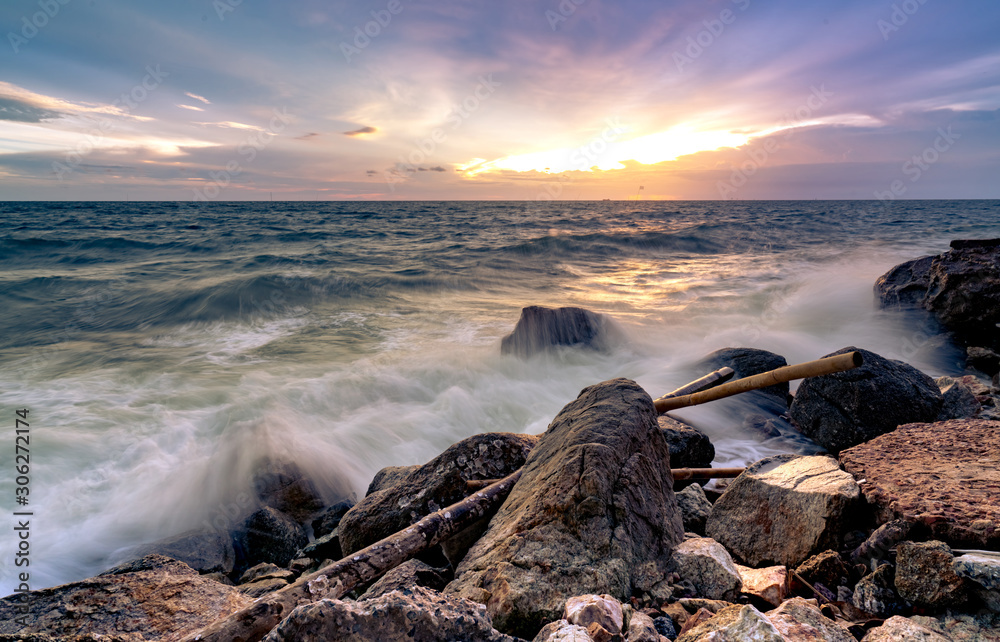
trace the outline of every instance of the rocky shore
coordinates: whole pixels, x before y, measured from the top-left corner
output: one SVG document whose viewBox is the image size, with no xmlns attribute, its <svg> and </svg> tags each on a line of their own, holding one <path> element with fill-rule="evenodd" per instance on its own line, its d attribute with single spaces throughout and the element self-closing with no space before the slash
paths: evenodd
<svg viewBox="0 0 1000 642">
<path fill-rule="evenodd" d="M 318 492 L 292 461 L 261 461 L 243 512 L 210 530 L 192 531 L 137 548 L 121 564 L 91 579 L 0 599 L 0 641 L 91 640 L 127 642 L 194 639 L 210 624 L 238 612 L 250 613 L 277 591 L 476 492 L 472 482 L 522 474 L 497 512 L 339 599 L 317 599 L 283 614 L 265 641 L 382 640 L 701 642 L 720 640 L 1000 641 L 1000 429 L 997 381 L 1000 364 L 1000 241 L 953 241 L 951 252 L 898 265 L 875 283 L 878 305 L 919 309 L 967 348 L 968 367 L 963 376 L 933 378 L 905 363 L 850 345 L 835 353 L 860 351 L 865 363 L 856 369 L 804 380 L 793 397 L 785 384 L 748 393 L 730 407 L 734 422 L 761 439 L 790 435 L 810 447 L 754 462 L 735 480 L 675 485 L 670 469 L 709 466 L 716 451 L 700 429 L 656 412 L 648 392 L 626 378 L 589 385 L 556 416 L 543 435 L 485 433 L 464 439 L 424 465 L 380 470 L 363 499 L 325 507 Z M 503 349 L 520 358 L 558 344 L 605 350 L 614 322 L 586 310 L 528 308 Z M 695 366 L 700 373 L 727 365 L 741 378 L 786 365 L 782 356 L 750 348 L 724 348 Z"/>
</svg>

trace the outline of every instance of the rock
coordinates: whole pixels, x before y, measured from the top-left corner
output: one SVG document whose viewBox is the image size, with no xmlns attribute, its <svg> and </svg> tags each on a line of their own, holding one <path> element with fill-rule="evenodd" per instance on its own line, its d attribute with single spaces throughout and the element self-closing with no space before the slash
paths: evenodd
<svg viewBox="0 0 1000 642">
<path fill-rule="evenodd" d="M 448 583 L 440 569 L 436 569 L 416 559 L 411 559 L 390 570 L 377 581 L 359 598 L 363 600 L 378 598 L 394 590 L 404 590 L 418 585 L 439 592 L 443 590 Z"/>
<path fill-rule="evenodd" d="M 678 601 L 661 606 L 663 611 L 675 623 L 677 630 L 681 629 L 690 617 L 691 613 Z"/>
<path fill-rule="evenodd" d="M 626 639 L 630 642 L 659 642 L 660 638 L 660 634 L 654 622 L 653 618 L 641 612 L 635 612 L 629 621 Z"/>
<path fill-rule="evenodd" d="M 296 552 L 295 557 L 307 557 L 313 560 L 321 561 L 326 559 L 339 560 L 344 557 L 340 543 L 338 529 L 323 536 L 310 543 L 300 550 Z"/>
<path fill-rule="evenodd" d="M 826 550 L 805 560 L 795 571 L 798 575 L 811 584 L 819 583 L 831 589 L 847 584 L 849 580 L 850 572 L 837 552 L 830 550 Z"/>
<path fill-rule="evenodd" d="M 260 563 L 246 570 L 240 577 L 237 583 L 242 584 L 249 583 L 268 576 L 272 576 L 276 574 L 290 572 L 271 563 Z"/>
<path fill-rule="evenodd" d="M 902 362 L 890 361 L 870 351 L 847 347 L 832 354 L 836 355 L 856 351 L 863 355 L 864 365 L 844 372 L 804 379 L 798 388 L 790 410 L 792 420 L 806 436 L 833 453 L 867 441 L 893 430 L 900 425 L 913 422 L 928 422 L 936 420 L 943 401 L 940 391 L 932 379 L 918 370 Z"/>
<path fill-rule="evenodd" d="M 704 608 L 700 608 L 689 617 L 681 628 L 678 634 L 678 638 L 699 625 L 711 619 L 716 614 Z"/>
<path fill-rule="evenodd" d="M 661 617 L 653 618 L 653 623 L 658 634 L 670 640 L 675 640 L 678 635 L 677 628 L 673 619 L 670 617 Z"/>
<path fill-rule="evenodd" d="M 621 633 L 613 633 L 604 628 L 599 624 L 595 622 L 587 626 L 586 631 L 591 640 L 595 642 L 625 642 L 620 634 Z"/>
<path fill-rule="evenodd" d="M 525 463 L 522 476 L 486 531 L 459 566 L 447 592 L 485 603 L 498 629 L 523 637 L 531 637 L 547 622 L 560 618 L 565 600 L 580 593 L 606 593 L 625 601 L 637 591 L 655 592 L 664 581 L 673 547 L 682 540 L 682 523 L 672 489 L 668 447 L 656 421 L 656 413 L 649 395 L 631 380 L 617 379 L 588 387 L 555 418 Z"/>
<path fill-rule="evenodd" d="M 997 239 L 983 241 L 953 241 L 951 250 L 936 257 L 931 265 L 927 292 L 922 303 L 923 307 L 931 312 L 943 326 L 954 333 L 961 343 L 971 345 L 998 348 L 997 324 L 1000 320 L 1000 246 Z"/>
<path fill-rule="evenodd" d="M 252 481 L 256 495 L 263 506 L 267 506 L 290 516 L 302 525 L 312 515 L 324 507 L 323 499 L 313 483 L 294 461 L 282 461 L 266 458 L 257 465 Z"/>
<path fill-rule="evenodd" d="M 618 633 L 622 631 L 624 624 L 624 617 L 621 603 L 613 597 L 606 594 L 602 595 L 588 594 L 570 598 L 566 601 L 563 618 L 572 624 L 588 627 L 592 623 L 597 623 L 609 632 Z"/>
<path fill-rule="evenodd" d="M 920 606 L 939 608 L 964 602 L 967 596 L 963 578 L 957 575 L 953 567 L 953 556 L 949 547 L 941 541 L 920 542 L 901 542 L 897 549 L 897 560 L 895 578 L 895 584 L 898 594 L 907 601 Z"/>
<path fill-rule="evenodd" d="M 183 563 L 155 553 L 108 570 L 100 575 L 77 582 L 31 592 L 27 625 L 22 627 L 14 618 L 21 617 L 19 595 L 0 599 L 0 634 L 17 635 L 16 639 L 27 639 L 31 634 L 48 635 L 57 640 L 69 640 L 78 635 L 106 636 L 102 640 L 118 635 L 135 640 L 178 640 L 203 628 L 219 618 L 225 617 L 250 605 L 252 601 L 234 589 L 200 575 Z"/>
<path fill-rule="evenodd" d="M 847 629 L 836 622 L 824 616 L 817 607 L 815 601 L 807 600 L 800 597 L 796 597 L 782 603 L 779 607 L 765 614 L 768 619 L 781 634 L 790 641 L 801 642 L 814 640 L 818 642 L 855 642 L 855 638 Z"/>
<path fill-rule="evenodd" d="M 212 531 L 191 530 L 177 535 L 139 546 L 131 550 L 125 558 L 129 560 L 141 558 L 151 554 L 158 554 L 183 562 L 202 574 L 217 573 L 229 574 L 234 570 L 235 554 L 231 539 L 228 534 Z"/>
<path fill-rule="evenodd" d="M 681 513 L 684 531 L 704 535 L 706 522 L 712 510 L 712 505 L 701 486 L 697 484 L 693 484 L 674 494 Z"/>
<path fill-rule="evenodd" d="M 733 604 L 727 601 L 702 598 L 681 598 L 675 603 L 678 604 L 688 612 L 691 613 L 704 608 L 714 615 L 723 609 Z"/>
<path fill-rule="evenodd" d="M 264 642 L 356 642 L 362 640 L 377 640 L 381 642 L 437 642 L 441 640 L 460 640 L 468 642 L 514 642 L 513 639 L 494 630 L 482 606 L 462 599 L 444 595 L 418 586 L 408 590 L 394 591 L 375 599 L 356 602 L 325 599 L 296 608 L 273 630 L 264 638 Z"/>
<path fill-rule="evenodd" d="M 262 562 L 268 562 L 285 568 L 294 557 L 297 551 L 306 545 L 308 541 L 303 528 L 292 518 L 271 507 L 263 507 L 250 515 L 237 531 L 234 537 L 234 547 L 236 551 L 235 573 L 241 573 L 248 568 Z"/>
<path fill-rule="evenodd" d="M 967 364 L 991 377 L 1000 371 L 1000 354 L 991 349 L 977 346 L 969 346 L 966 351 Z"/>
<path fill-rule="evenodd" d="M 784 601 L 788 594 L 788 574 L 785 566 L 772 566 L 759 569 L 755 569 L 739 565 L 735 565 L 742 581 L 742 594 L 752 595 L 773 606 L 779 606 Z"/>
<path fill-rule="evenodd" d="M 890 551 L 897 543 L 906 539 L 916 526 L 915 522 L 902 519 L 895 519 L 887 522 L 878 527 L 866 540 L 851 553 L 851 562 L 855 564 L 863 564 L 869 567 L 872 562 L 888 560 Z"/>
<path fill-rule="evenodd" d="M 533 642 L 594 642 L 588 633 L 586 628 L 575 624 L 571 624 L 565 620 L 560 620 L 550 623 L 543 627 L 533 640 Z"/>
<path fill-rule="evenodd" d="M 741 576 L 728 552 L 715 540 L 708 538 L 687 539 L 675 548 L 673 558 L 680 576 L 693 584 L 698 595 L 710 599 L 735 602 L 742 588 Z"/>
<path fill-rule="evenodd" d="M 907 604 L 895 591 L 894 570 L 891 565 L 886 564 L 881 566 L 873 572 L 861 579 L 855 587 L 853 595 L 853 606 L 879 617 L 888 617 L 906 612 L 910 609 Z"/>
<path fill-rule="evenodd" d="M 554 346 L 570 346 L 602 350 L 607 350 L 609 341 L 608 332 L 610 321 L 607 317 L 581 308 L 567 307 L 553 309 L 540 306 L 529 306 L 522 309 L 520 318 L 512 333 L 501 340 L 501 354 L 512 354 L 521 358 L 527 358 Z"/>
<path fill-rule="evenodd" d="M 677 638 L 677 642 L 720 642 L 752 640 L 756 642 L 788 642 L 767 618 L 751 605 L 734 605 L 724 609 L 708 620 L 683 633 Z"/>
<path fill-rule="evenodd" d="M 409 466 L 391 466 L 383 468 L 377 472 L 369 486 L 366 493 L 366 497 L 371 495 L 376 492 L 395 485 L 405 479 L 412 473 L 421 468 L 419 464 Z"/>
<path fill-rule="evenodd" d="M 331 533 L 337 528 L 344 514 L 354 506 L 355 501 L 348 499 L 326 508 L 320 516 L 313 520 L 311 524 L 314 537 L 319 538 Z"/>
<path fill-rule="evenodd" d="M 726 366 L 734 369 L 733 380 L 766 372 L 789 365 L 784 357 L 765 350 L 750 348 L 735 348 L 731 347 L 718 350 L 710 354 L 695 366 L 695 370 L 704 374 Z M 753 404 L 775 414 L 782 414 L 788 409 L 789 384 L 785 382 L 742 394 L 740 400 L 753 400 Z M 723 384 L 717 383 L 710 387 Z"/>
<path fill-rule="evenodd" d="M 902 307 L 916 307 L 921 304 L 926 294 L 930 279 L 930 268 L 936 256 L 929 256 L 906 262 L 896 266 L 878 278 L 874 287 L 875 293 L 881 308 Z"/>
<path fill-rule="evenodd" d="M 239 592 L 252 599 L 256 599 L 268 594 L 286 587 L 290 583 L 286 580 L 278 577 L 268 577 L 238 586 Z"/>
<path fill-rule="evenodd" d="M 953 642 L 1000 642 L 1000 614 L 989 618 L 981 612 L 975 616 L 960 614 L 950 614 L 940 618 L 924 616 L 911 616 L 910 621 L 927 628 Z"/>
<path fill-rule="evenodd" d="M 950 377 L 940 377 L 934 380 L 941 392 L 943 400 L 942 406 L 936 419 L 938 421 L 945 421 L 951 419 L 973 418 L 981 412 L 981 405 L 970 388 L 963 383 Z"/>
<path fill-rule="evenodd" d="M 466 481 L 503 478 L 521 467 L 538 440 L 539 436 L 508 433 L 483 433 L 465 439 L 451 446 L 441 454 L 392 485 L 367 495 L 344 515 L 338 526 L 339 541 L 345 557 L 407 527 L 429 514 L 463 499 L 469 494 Z"/>
<path fill-rule="evenodd" d="M 1000 554 L 968 553 L 953 559 L 953 568 L 956 574 L 973 582 L 984 588 L 994 590 L 1000 590 Z"/>
<path fill-rule="evenodd" d="M 862 638 L 862 642 L 950 642 L 950 640 L 904 617 L 894 616 L 887 619 L 884 624 L 871 630 Z"/>
<path fill-rule="evenodd" d="M 966 419 L 927 424 L 909 424 L 869 442 L 842 452 L 840 458 L 844 468 L 858 479 L 865 479 L 862 491 L 880 523 L 896 519 L 918 522 L 928 527 L 933 537 L 957 548 L 997 548 L 1000 544 L 1000 504 L 995 500 L 1000 486 L 1000 422 L 977 419 Z"/>
<path fill-rule="evenodd" d="M 298 575 L 300 575 L 313 568 L 316 561 L 311 558 L 304 557 L 291 560 L 287 568 Z"/>
<path fill-rule="evenodd" d="M 708 436 L 696 428 L 665 414 L 658 417 L 658 424 L 668 444 L 670 452 L 670 469 L 690 467 L 695 468 L 709 467 L 715 456 L 715 449 Z"/>
<path fill-rule="evenodd" d="M 839 469 L 836 460 L 821 456 L 776 455 L 754 463 L 732 483 L 714 504 L 706 526 L 706 534 L 724 546 L 738 559 L 750 566 L 775 565 L 796 566 L 816 552 L 837 546 L 841 535 L 847 528 L 858 504 L 860 492 L 853 478 Z"/>
</svg>

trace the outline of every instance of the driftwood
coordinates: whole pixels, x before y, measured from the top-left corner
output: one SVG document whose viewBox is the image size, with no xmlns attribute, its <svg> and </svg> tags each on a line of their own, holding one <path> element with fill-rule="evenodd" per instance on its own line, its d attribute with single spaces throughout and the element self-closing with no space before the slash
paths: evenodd
<svg viewBox="0 0 1000 642">
<path fill-rule="evenodd" d="M 757 389 L 802 378 L 825 375 L 852 369 L 863 364 L 863 356 L 857 352 L 852 352 L 794 365 L 786 366 L 774 370 L 729 382 L 717 387 L 687 395 L 657 399 L 654 403 L 657 411 L 661 414 L 672 410 L 700 404 Z"/>
<path fill-rule="evenodd" d="M 418 553 L 451 537 L 475 522 L 496 512 L 522 474 L 520 469 L 482 490 L 454 504 L 429 515 L 409 527 L 306 576 L 300 577 L 295 583 L 259 599 L 251 606 L 216 622 L 194 635 L 185 638 L 185 642 L 203 641 L 222 642 L 256 642 L 265 636 L 297 607 L 323 599 L 338 599 L 357 586 L 374 579 Z"/>
</svg>

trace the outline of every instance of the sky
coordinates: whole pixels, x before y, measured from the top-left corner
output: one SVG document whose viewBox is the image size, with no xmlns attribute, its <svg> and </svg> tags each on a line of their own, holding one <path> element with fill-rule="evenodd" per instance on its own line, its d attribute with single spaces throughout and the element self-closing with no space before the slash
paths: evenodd
<svg viewBox="0 0 1000 642">
<path fill-rule="evenodd" d="M 298 0 L 3 0 L 0 11 L 0 200 L 324 200 L 825 199 L 1000 198 L 1000 4 L 994 0 L 814 0 L 618 0 L 433 0 Z"/>
</svg>

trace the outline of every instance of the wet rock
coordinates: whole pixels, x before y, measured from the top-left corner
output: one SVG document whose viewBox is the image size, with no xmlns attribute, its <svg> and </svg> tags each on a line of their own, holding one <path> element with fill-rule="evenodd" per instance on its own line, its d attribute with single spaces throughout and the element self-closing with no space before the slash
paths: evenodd
<svg viewBox="0 0 1000 642">
<path fill-rule="evenodd" d="M 871 630 L 862 638 L 862 642 L 950 642 L 949 638 L 944 637 L 925 627 L 918 624 L 907 618 L 899 616 L 894 616 L 887 619 L 884 624 Z"/>
<path fill-rule="evenodd" d="M 520 318 L 512 333 L 501 340 L 501 354 L 511 354 L 525 359 L 554 346 L 571 346 L 601 350 L 608 349 L 608 332 L 610 321 L 607 317 L 581 308 L 567 307 L 553 309 L 540 306 L 529 306 L 522 309 Z"/>
<path fill-rule="evenodd" d="M 839 554 L 832 550 L 826 550 L 805 560 L 795 571 L 798 575 L 811 584 L 819 583 L 826 587 L 833 589 L 839 586 L 844 585 L 849 581 L 850 573 Z"/>
<path fill-rule="evenodd" d="M 929 311 L 964 344 L 997 348 L 999 339 L 996 325 L 1000 320 L 1000 238 L 980 241 L 953 241 L 951 250 L 936 257 L 930 269 L 928 289 L 921 305 Z"/>
<path fill-rule="evenodd" d="M 434 568 L 416 559 L 411 559 L 386 573 L 363 594 L 360 599 L 364 600 L 376 598 L 395 590 L 404 590 L 418 585 L 439 592 L 445 588 L 449 580 L 442 574 L 442 570 Z"/>
<path fill-rule="evenodd" d="M 375 599 L 354 602 L 335 600 L 322 600 L 296 608 L 273 630 L 264 638 L 264 642 L 355 642 L 359 640 L 377 640 L 385 642 L 437 642 L 441 640 L 461 640 L 469 642 L 514 642 L 513 638 L 504 635 L 493 629 L 484 608 L 480 605 L 417 586 L 406 590 L 391 592 Z"/>
<path fill-rule="evenodd" d="M 344 556 L 340 543 L 338 528 L 333 531 L 320 537 L 296 552 L 295 557 L 305 557 L 315 560 L 320 561 L 328 559 L 335 560 L 341 560 Z"/>
<path fill-rule="evenodd" d="M 125 559 L 138 559 L 151 554 L 158 554 L 183 562 L 200 573 L 217 573 L 229 574 L 234 570 L 235 554 L 231 539 L 228 534 L 212 531 L 191 530 L 153 543 L 140 545 L 129 552 Z"/>
<path fill-rule="evenodd" d="M 977 346 L 969 346 L 966 351 L 967 364 L 985 374 L 991 376 L 1000 372 L 1000 354 L 991 349 Z"/>
<path fill-rule="evenodd" d="M 919 542 L 903 542 L 898 545 L 895 579 L 896 590 L 902 598 L 916 605 L 934 608 L 949 606 L 964 602 L 967 596 L 963 579 L 953 569 L 953 556 L 949 547 L 941 541 Z"/>
<path fill-rule="evenodd" d="M 508 433 L 483 433 L 460 441 L 392 485 L 373 492 L 360 501 L 345 514 L 338 525 L 339 541 L 345 557 L 413 524 L 429 514 L 467 497 L 469 493 L 466 481 L 503 478 L 521 467 L 537 441 L 539 436 Z"/>
<path fill-rule="evenodd" d="M 736 565 L 742 582 L 742 594 L 751 595 L 772 606 L 779 606 L 784 601 L 788 594 L 788 574 L 785 566 L 774 566 L 757 569 Z"/>
<path fill-rule="evenodd" d="M 906 262 L 896 266 L 876 280 L 874 289 L 881 308 L 902 307 L 915 307 L 920 306 L 926 294 L 930 280 L 930 268 L 936 256 L 929 256 Z"/>
<path fill-rule="evenodd" d="M 156 554 L 152 554 L 109 570 L 95 577 L 29 593 L 31 606 L 25 627 L 14 620 L 21 616 L 19 599 L 14 595 L 0 600 L 0 634 L 8 634 L 26 640 L 32 635 L 48 635 L 57 640 L 69 640 L 78 635 L 107 636 L 139 636 L 130 639 L 178 640 L 203 628 L 214 621 L 250 605 L 252 601 L 233 588 L 206 578 L 184 563 Z"/>
<path fill-rule="evenodd" d="M 714 504 L 706 526 L 706 534 L 720 543 L 738 559 L 750 566 L 774 565 L 795 566 L 816 552 L 837 546 L 841 535 L 846 531 L 859 500 L 859 488 L 852 477 L 839 469 L 836 459 L 820 456 L 777 455 L 762 460 L 752 465 L 732 483 Z"/>
<path fill-rule="evenodd" d="M 951 419 L 973 418 L 981 412 L 981 405 L 969 387 L 962 382 L 949 377 L 940 377 L 934 380 L 941 391 L 943 402 L 936 421 L 945 421 Z"/>
<path fill-rule="evenodd" d="M 412 473 L 421 468 L 420 464 L 409 466 L 391 466 L 383 468 L 376 473 L 366 492 L 366 497 L 371 495 L 378 491 L 388 488 L 395 485 L 405 479 Z"/>
<path fill-rule="evenodd" d="M 867 441 L 893 430 L 900 425 L 913 422 L 928 422 L 936 420 L 943 401 L 941 393 L 932 379 L 918 370 L 904 363 L 888 360 L 870 351 L 848 347 L 831 354 L 836 355 L 857 351 L 863 355 L 864 365 L 844 372 L 808 378 L 800 384 L 790 410 L 792 420 L 806 436 L 833 453 Z"/>
<path fill-rule="evenodd" d="M 813 600 L 808 600 L 798 597 L 783 602 L 779 607 L 766 613 L 766 617 L 787 640 L 798 642 L 814 641 L 821 642 L 855 642 L 855 638 L 845 627 L 823 615 Z"/>
<path fill-rule="evenodd" d="M 788 365 L 786 359 L 780 355 L 764 350 L 752 348 L 735 348 L 731 347 L 718 350 L 710 354 L 695 367 L 696 371 L 707 373 L 723 367 L 731 367 L 734 371 L 733 380 L 767 372 Z M 742 394 L 739 399 L 747 401 L 773 414 L 782 414 L 788 409 L 789 391 L 789 384 L 785 382 Z"/>
<path fill-rule="evenodd" d="M 696 428 L 667 415 L 659 415 L 658 420 L 659 426 L 668 444 L 670 452 L 670 465 L 672 469 L 690 467 L 694 468 L 709 467 L 715 456 L 715 449 L 708 436 Z"/>
<path fill-rule="evenodd" d="M 741 576 L 729 553 L 715 540 L 708 538 L 687 539 L 675 548 L 673 558 L 679 575 L 693 584 L 699 596 L 715 600 L 736 601 L 742 588 Z"/>
<path fill-rule="evenodd" d="M 572 624 L 564 620 L 558 620 L 548 624 L 542 628 L 532 641 L 535 642 L 594 642 L 588 633 L 586 628 L 578 625 Z"/>
<path fill-rule="evenodd" d="M 862 491 L 869 504 L 874 507 L 878 521 L 882 523 L 897 519 L 920 523 L 929 529 L 933 537 L 957 548 L 995 548 L 1000 546 L 1000 504 L 995 499 L 1000 484 L 1000 422 L 977 419 L 966 419 L 926 424 L 909 424 L 869 442 L 842 452 L 840 458 L 844 468 L 856 478 L 865 480 Z"/>
<path fill-rule="evenodd" d="M 303 528 L 292 518 L 271 507 L 264 507 L 251 514 L 240 527 L 234 537 L 234 547 L 236 551 L 236 563 L 234 571 L 241 574 L 244 570 L 265 561 L 285 568 L 294 557 L 297 551 L 306 545 L 308 541 Z"/>
<path fill-rule="evenodd" d="M 675 494 L 682 517 L 684 531 L 704 535 L 706 522 L 712 510 L 712 505 L 701 486 L 693 483 Z"/>
<path fill-rule="evenodd" d="M 312 521 L 311 525 L 313 530 L 313 535 L 317 539 L 333 532 L 339 524 L 344 514 L 354 506 L 355 502 L 349 499 L 341 501 L 336 504 L 325 509 L 321 515 Z"/>
<path fill-rule="evenodd" d="M 294 461 L 280 461 L 268 458 L 257 465 L 252 481 L 256 495 L 263 506 L 267 506 L 290 516 L 302 525 L 315 513 L 323 509 L 324 503 L 322 497 L 313 483 Z"/>
<path fill-rule="evenodd" d="M 853 595 L 853 603 L 855 607 L 879 617 L 887 617 L 904 613 L 909 610 L 909 606 L 895 591 L 895 572 L 891 565 L 886 564 L 881 566 L 875 571 L 862 578 L 855 587 Z"/>
<path fill-rule="evenodd" d="M 588 627 L 593 623 L 597 623 L 609 632 L 618 633 L 624 628 L 624 617 L 622 604 L 612 596 L 606 595 L 587 594 L 573 597 L 566 601 L 563 618 L 572 624 Z"/>
<path fill-rule="evenodd" d="M 626 639 L 630 642 L 660 642 L 660 635 L 652 618 L 644 613 L 637 612 L 632 615 L 629 621 Z"/>
<path fill-rule="evenodd" d="M 713 617 L 684 632 L 677 638 L 677 642 L 707 642 L 747 640 L 758 642 L 788 642 L 767 618 L 751 605 L 734 605 L 724 609 Z"/>
<path fill-rule="evenodd" d="M 532 637 L 544 623 L 560 618 L 565 600 L 585 592 L 606 593 L 624 601 L 638 591 L 654 593 L 663 582 L 674 546 L 682 540 L 682 523 L 672 489 L 668 447 L 657 424 L 651 397 L 631 380 L 617 379 L 588 387 L 559 413 L 526 461 L 522 475 L 486 532 L 459 566 L 448 592 L 486 604 L 497 628 L 524 637 Z"/>
</svg>

